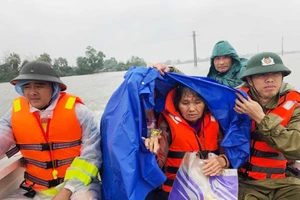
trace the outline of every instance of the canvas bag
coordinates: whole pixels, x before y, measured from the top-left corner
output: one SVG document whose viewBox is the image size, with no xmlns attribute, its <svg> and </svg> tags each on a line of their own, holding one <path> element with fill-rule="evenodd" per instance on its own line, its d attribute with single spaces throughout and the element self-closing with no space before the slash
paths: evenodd
<svg viewBox="0 0 300 200">
<path fill-rule="evenodd" d="M 182 161 L 181 165 L 176 175 L 169 197 L 170 200 L 190 199 L 191 200 L 238 200 L 238 177 L 236 169 L 225 169 L 221 171 L 219 175 L 215 176 L 205 176 L 202 172 L 202 168 L 204 165 L 204 163 L 197 152 L 187 152 L 184 157 Z"/>
</svg>

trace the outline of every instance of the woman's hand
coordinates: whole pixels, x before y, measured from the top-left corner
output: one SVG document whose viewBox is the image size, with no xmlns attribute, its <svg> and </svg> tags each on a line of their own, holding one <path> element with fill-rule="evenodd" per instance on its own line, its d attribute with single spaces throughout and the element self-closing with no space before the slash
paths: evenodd
<svg viewBox="0 0 300 200">
<path fill-rule="evenodd" d="M 218 157 L 215 157 L 204 160 L 203 161 L 205 164 L 203 168 L 202 169 L 203 174 L 207 176 L 214 176 L 218 174 L 225 166 L 226 168 L 226 163 L 225 158 L 221 156 L 216 156 Z"/>
<path fill-rule="evenodd" d="M 148 138 L 142 137 L 142 138 L 144 141 L 144 143 L 147 149 L 152 153 L 157 154 L 158 151 L 160 147 L 159 141 L 161 137 L 160 135 L 154 135 L 156 136 L 152 136 Z"/>
</svg>

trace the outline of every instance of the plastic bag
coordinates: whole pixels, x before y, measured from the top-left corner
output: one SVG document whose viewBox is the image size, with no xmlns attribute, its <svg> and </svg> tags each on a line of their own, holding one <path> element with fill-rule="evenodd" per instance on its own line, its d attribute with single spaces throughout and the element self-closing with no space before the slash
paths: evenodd
<svg viewBox="0 0 300 200">
<path fill-rule="evenodd" d="M 200 158 L 197 152 L 187 152 L 184 157 L 180 167 L 176 175 L 169 197 L 170 200 L 190 199 L 191 200 L 233 200 L 238 199 L 238 177 L 236 169 L 224 169 L 219 175 L 215 176 L 205 176 L 202 172 L 202 167 L 204 166 L 204 162 Z"/>
</svg>

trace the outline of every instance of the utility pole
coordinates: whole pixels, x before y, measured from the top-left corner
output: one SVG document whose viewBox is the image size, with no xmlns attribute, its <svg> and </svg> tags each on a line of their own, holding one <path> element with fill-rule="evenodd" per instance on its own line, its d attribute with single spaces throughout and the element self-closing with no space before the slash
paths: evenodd
<svg viewBox="0 0 300 200">
<path fill-rule="evenodd" d="M 193 48 L 194 52 L 193 50 L 194 54 L 194 66 L 197 66 L 197 57 L 196 42 L 196 34 L 194 30 L 193 32 L 193 36 L 192 34 L 193 38 Z"/>
<path fill-rule="evenodd" d="M 282 40 L 281 49 L 281 53 L 283 57 L 283 51 L 284 53 L 283 48 L 283 39 L 284 41 L 283 37 L 282 35 Z"/>
</svg>

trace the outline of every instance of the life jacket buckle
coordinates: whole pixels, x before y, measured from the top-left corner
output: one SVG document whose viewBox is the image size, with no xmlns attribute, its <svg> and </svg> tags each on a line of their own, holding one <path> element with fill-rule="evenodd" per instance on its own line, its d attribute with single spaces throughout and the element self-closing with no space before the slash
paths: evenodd
<svg viewBox="0 0 300 200">
<path fill-rule="evenodd" d="M 300 178 L 300 163 L 297 162 L 297 161 L 293 161 L 295 162 L 288 163 L 287 167 L 287 171 L 288 171 L 298 178 Z"/>
<path fill-rule="evenodd" d="M 49 151 L 51 149 L 53 149 L 53 143 L 42 143 L 40 144 L 42 148 L 42 151 L 46 150 Z M 50 146 L 51 146 L 51 147 L 50 148 Z"/>
<path fill-rule="evenodd" d="M 27 192 L 23 194 L 25 196 L 29 198 L 33 198 L 36 194 L 36 192 L 33 188 L 32 190 L 32 186 L 35 184 L 33 183 L 32 185 L 28 186 L 26 186 L 24 185 L 25 181 L 25 179 L 20 185 L 19 187 L 22 189 L 26 190 Z"/>
<path fill-rule="evenodd" d="M 26 159 L 23 157 L 22 158 L 21 156 L 20 161 L 22 165 L 26 165 L 27 163 Z"/>
</svg>

